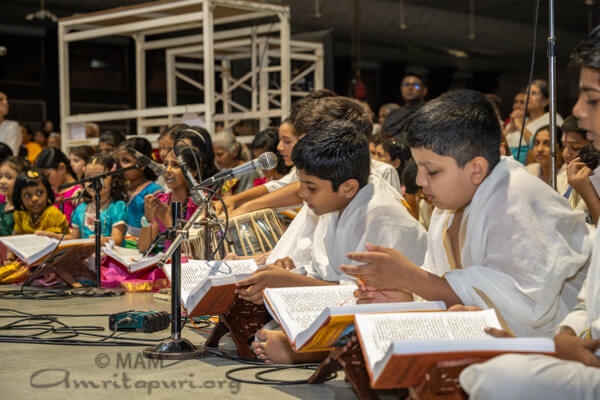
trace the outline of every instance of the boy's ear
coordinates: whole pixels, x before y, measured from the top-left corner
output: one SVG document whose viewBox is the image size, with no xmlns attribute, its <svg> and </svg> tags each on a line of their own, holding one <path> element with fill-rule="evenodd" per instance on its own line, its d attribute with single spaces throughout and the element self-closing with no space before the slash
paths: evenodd
<svg viewBox="0 0 600 400">
<path fill-rule="evenodd" d="M 62 172 L 62 173 L 66 172 L 66 165 L 62 162 L 61 161 L 58 165 L 58 171 Z"/>
<path fill-rule="evenodd" d="M 475 185 L 480 185 L 488 174 L 489 170 L 489 164 L 486 158 L 479 156 L 477 156 L 467 163 L 467 172 L 469 173 L 471 182 Z"/>
<path fill-rule="evenodd" d="M 348 179 L 339 186 L 338 191 L 341 195 L 347 199 L 352 199 L 356 194 L 359 190 L 359 184 L 358 180 L 354 179 Z"/>
<path fill-rule="evenodd" d="M 392 166 L 396 169 L 398 169 L 400 166 L 402 162 L 400 158 L 398 158 L 392 161 Z"/>
</svg>

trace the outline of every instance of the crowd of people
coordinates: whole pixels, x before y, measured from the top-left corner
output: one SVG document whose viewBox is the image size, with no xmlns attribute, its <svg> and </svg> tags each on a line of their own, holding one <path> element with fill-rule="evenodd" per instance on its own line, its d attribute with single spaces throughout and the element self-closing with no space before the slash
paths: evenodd
<svg viewBox="0 0 600 400">
<path fill-rule="evenodd" d="M 474 398 L 600 398 L 600 361 L 594 352 L 600 348 L 600 246 L 595 240 L 595 229 L 600 213 L 600 197 L 594 171 L 600 162 L 600 27 L 573 50 L 572 60 L 580 67 L 579 98 L 568 118 L 557 116 L 556 149 L 557 190 L 552 189 L 548 86 L 544 80 L 534 80 L 515 96 L 512 113 L 504 121 L 489 96 L 470 90 L 453 90 L 427 102 L 426 78 L 416 73 L 405 74 L 401 89 L 404 104 L 384 104 L 376 117 L 365 104 L 323 88 L 294 103 L 290 115 L 277 127 L 259 132 L 249 148 L 239 143 L 230 129 L 215 133 L 181 124 L 165 128 L 158 140 L 158 159 L 167 170 L 160 179 L 150 167 L 137 165 L 138 155 L 154 158 L 152 144 L 141 137 L 109 131 L 100 133 L 98 148 L 83 146 L 72 148 L 68 157 L 56 145 L 47 123 L 37 133 L 3 118 L 8 112 L 7 96 L 0 94 L 0 231 L 4 236 L 30 233 L 58 238 L 85 238 L 94 235 L 94 190 L 87 186 L 69 185 L 82 178 L 121 168 L 132 167 L 122 174 L 106 178 L 100 194 L 102 240 L 147 251 L 157 236 L 173 224 L 170 211 L 173 201 L 181 202 L 186 219 L 196 210 L 179 159 L 191 166 L 198 181 L 214 175 L 221 169 L 233 168 L 267 150 L 278 154 L 278 169 L 231 178 L 219 188 L 225 202 L 213 204 L 217 213 L 234 217 L 262 209 L 295 210 L 294 218 L 272 251 L 253 256 L 261 266 L 252 276 L 236 284 L 238 297 L 260 305 L 264 288 L 355 283 L 358 302 L 441 300 L 452 310 L 487 308 L 490 300 L 516 336 L 555 336 L 557 357 L 506 355 L 467 368 L 461 375 L 461 386 Z M 252 346 L 258 358 L 273 363 L 320 361 L 325 353 L 295 353 L 281 330 L 260 329 Z M 156 289 L 168 283 L 160 269 L 129 276 L 109 261 L 103 264 L 103 284 L 140 283 L 133 290 Z M 0 282 L 22 282 L 31 271 L 8 252 L 0 269 Z M 45 276 L 41 284 L 53 284 L 56 276 Z M 509 336 L 507 331 L 489 330 L 493 336 Z"/>
</svg>

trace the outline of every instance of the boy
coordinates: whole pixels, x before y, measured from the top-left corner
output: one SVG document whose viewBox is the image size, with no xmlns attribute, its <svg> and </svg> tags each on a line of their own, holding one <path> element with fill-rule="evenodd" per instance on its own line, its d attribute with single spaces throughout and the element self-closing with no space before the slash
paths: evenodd
<svg viewBox="0 0 600 400">
<path fill-rule="evenodd" d="M 564 120 L 562 128 L 563 132 L 563 150 L 562 154 L 565 161 L 557 175 L 557 189 L 558 193 L 568 200 L 572 208 L 586 212 L 587 208 L 584 201 L 568 182 L 567 169 L 567 165 L 577 158 L 582 148 L 590 144 L 590 142 L 586 137 L 586 132 L 578 127 L 578 119 L 571 114 Z"/>
<path fill-rule="evenodd" d="M 597 237 L 588 276 L 580 297 L 584 300 L 565 319 L 556 331 L 555 342 L 558 358 L 543 356 L 504 355 L 482 364 L 476 364 L 464 370 L 460 376 L 461 385 L 470 395 L 472 399 L 495 399 L 499 398 L 524 399 L 600 399 L 600 361 L 597 356 L 600 343 L 600 237 Z M 580 92 L 578 101 L 572 112 L 579 120 L 579 127 L 585 130 L 596 148 L 600 148 L 600 111 L 595 103 L 600 100 L 600 28 L 596 27 L 587 39 L 577 46 L 572 55 L 572 59 L 581 66 L 580 73 Z"/>
<path fill-rule="evenodd" d="M 576 295 L 583 279 L 583 268 L 589 258 L 592 245 L 584 214 L 570 209 L 562 197 L 543 182 L 530 174 L 517 161 L 507 158 L 500 159 L 499 151 L 501 135 L 498 119 L 491 104 L 483 94 L 468 90 L 450 91 L 417 110 L 407 130 L 407 139 L 418 168 L 417 183 L 436 207 L 429 226 L 427 254 L 422 269 L 395 250 L 369 245 L 367 253 L 350 254 L 349 259 L 367 264 L 363 266 L 343 266 L 342 270 L 348 274 L 361 277 L 365 283 L 357 293 L 362 300 L 371 301 L 381 296 L 380 291 L 399 289 L 411 292 L 427 300 L 444 300 L 448 307 L 457 304 L 484 307 L 491 301 L 506 320 L 511 329 L 521 335 L 550 335 L 554 327 L 576 303 Z"/>
<path fill-rule="evenodd" d="M 351 98 L 339 96 L 329 96 L 318 98 L 307 98 L 300 100 L 287 123 L 294 123 L 290 130 L 294 133 L 296 142 L 310 131 L 317 130 L 323 125 L 337 119 L 344 119 L 353 121 L 357 124 L 357 128 L 364 133 L 367 137 L 371 137 L 372 125 L 371 118 L 362 104 Z M 264 208 L 280 208 L 293 206 L 299 203 L 298 193 L 300 185 L 297 179 L 287 180 L 285 186 L 270 188 L 268 194 L 253 198 L 231 212 L 230 217 L 244 214 Z M 371 171 L 383 178 L 399 192 L 401 190 L 398 174 L 392 166 L 373 160 L 371 164 Z M 280 143 L 278 148 L 285 158 L 286 147 L 291 150 L 294 146 L 285 146 L 281 141 L 282 132 L 280 127 Z M 294 167 L 288 175 L 296 176 Z"/>
<path fill-rule="evenodd" d="M 318 131 L 308 133 L 294 148 L 292 158 L 297 168 L 301 184 L 300 197 L 318 218 L 311 236 L 312 242 L 310 257 L 304 265 L 289 265 L 289 267 L 306 267 L 307 276 L 294 273 L 276 265 L 270 265 L 257 271 L 253 276 L 239 283 L 237 293 L 242 299 L 257 303 L 262 302 L 262 290 L 268 287 L 281 287 L 327 285 L 343 283 L 354 283 L 352 278 L 341 273 L 338 266 L 347 262 L 346 252 L 364 249 L 366 241 L 381 241 L 394 248 L 404 252 L 408 257 L 418 263 L 423 259 L 425 252 L 425 231 L 402 204 L 400 195 L 384 181 L 370 174 L 370 157 L 367 137 L 358 130 L 355 122 L 341 119 L 330 121 L 321 125 Z M 263 329 L 255 336 L 264 342 L 252 344 L 259 358 L 275 362 L 307 361 L 304 355 L 294 354 L 282 331 L 270 331 Z M 319 354 L 308 355 L 309 359 L 323 357 Z M 287 241 L 286 232 L 279 242 Z M 411 300 L 409 295 L 403 300 Z"/>
</svg>

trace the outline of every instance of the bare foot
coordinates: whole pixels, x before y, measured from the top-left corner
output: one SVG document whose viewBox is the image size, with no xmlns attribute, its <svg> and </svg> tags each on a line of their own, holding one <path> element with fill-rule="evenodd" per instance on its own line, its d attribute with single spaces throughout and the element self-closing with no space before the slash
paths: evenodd
<svg viewBox="0 0 600 400">
<path fill-rule="evenodd" d="M 270 330 L 266 329 L 260 329 L 255 335 L 258 341 L 253 342 L 251 346 L 253 350 L 259 359 L 263 360 L 268 364 L 287 364 L 300 363 L 319 362 L 327 356 L 328 352 L 304 353 L 299 353 L 295 352 L 289 343 L 283 331 Z"/>
</svg>

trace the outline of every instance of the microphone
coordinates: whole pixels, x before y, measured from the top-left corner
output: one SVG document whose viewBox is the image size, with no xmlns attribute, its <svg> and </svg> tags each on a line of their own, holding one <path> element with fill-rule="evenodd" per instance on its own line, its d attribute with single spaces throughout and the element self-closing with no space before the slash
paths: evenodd
<svg viewBox="0 0 600 400">
<path fill-rule="evenodd" d="M 162 165 L 154 161 L 154 160 L 147 156 L 134 149 L 133 148 L 135 154 L 133 155 L 136 159 L 139 167 L 147 167 L 154 172 L 155 175 L 160 176 L 164 175 L 166 168 Z"/>
<path fill-rule="evenodd" d="M 198 185 L 189 167 L 181 155 L 181 146 L 174 146 L 174 153 L 178 161 L 184 177 L 185 179 L 194 204 L 199 205 L 205 203 L 206 199 L 204 193 L 200 190 L 195 189 Z"/>
<path fill-rule="evenodd" d="M 204 180 L 199 184 L 202 186 L 215 184 L 216 182 L 242 176 L 251 173 L 257 169 L 266 170 L 270 170 L 276 167 L 277 163 L 277 156 L 271 152 L 262 153 L 258 158 L 245 163 L 234 168 L 223 170 L 214 175 L 214 176 Z"/>
</svg>

